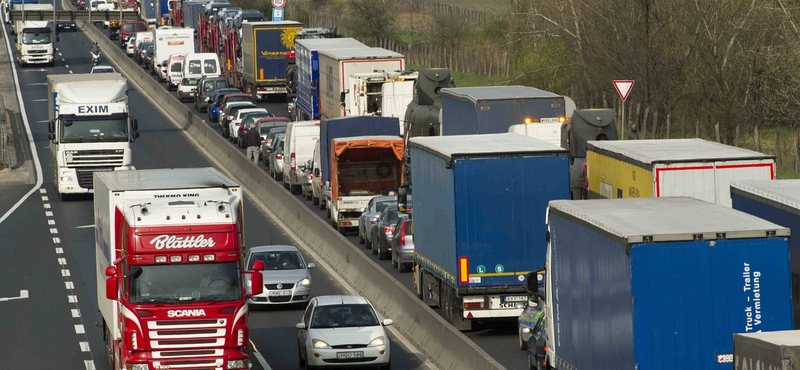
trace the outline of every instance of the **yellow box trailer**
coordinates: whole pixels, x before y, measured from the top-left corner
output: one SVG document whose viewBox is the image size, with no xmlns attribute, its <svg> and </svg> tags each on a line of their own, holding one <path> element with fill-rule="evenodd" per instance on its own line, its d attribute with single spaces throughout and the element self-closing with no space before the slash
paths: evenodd
<svg viewBox="0 0 800 370">
<path fill-rule="evenodd" d="M 587 147 L 587 166 L 588 192 L 590 198 L 629 198 L 675 196 L 690 196 L 709 202 L 731 207 L 730 192 L 730 182 L 734 180 L 772 180 L 775 176 L 775 161 L 773 156 L 749 150 L 700 139 L 667 139 L 662 140 L 590 141 Z"/>
</svg>

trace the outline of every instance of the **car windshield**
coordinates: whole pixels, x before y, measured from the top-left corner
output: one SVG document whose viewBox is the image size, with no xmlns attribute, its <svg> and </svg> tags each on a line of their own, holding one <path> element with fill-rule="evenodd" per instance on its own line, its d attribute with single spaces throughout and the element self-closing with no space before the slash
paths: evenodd
<svg viewBox="0 0 800 370">
<path fill-rule="evenodd" d="M 399 219 L 399 213 L 397 209 L 395 208 L 396 209 L 391 209 L 387 210 L 385 216 L 386 224 L 395 224 Z"/>
<path fill-rule="evenodd" d="M 123 142 L 128 140 L 127 115 L 123 114 L 118 115 L 93 117 L 67 117 L 61 120 L 61 142 Z"/>
<path fill-rule="evenodd" d="M 229 97 L 226 102 L 227 105 L 227 103 L 236 102 L 249 102 L 249 98 L 244 96 L 236 96 L 234 97 Z"/>
<path fill-rule="evenodd" d="M 221 80 L 216 80 L 214 83 L 214 87 L 215 89 L 219 89 L 228 88 L 229 86 L 227 79 L 219 79 Z"/>
<path fill-rule="evenodd" d="M 248 265 L 251 269 L 255 261 L 260 261 L 264 262 L 265 270 L 286 270 L 305 269 L 306 266 L 298 251 L 274 251 L 256 252 L 251 255 Z"/>
<path fill-rule="evenodd" d="M 396 200 L 392 199 L 388 199 L 390 200 L 386 200 L 378 202 L 377 201 L 375 213 L 376 212 L 381 212 L 387 207 L 396 203 Z"/>
<path fill-rule="evenodd" d="M 37 32 L 23 32 L 23 37 L 22 44 L 47 44 L 51 43 L 50 31 L 39 31 Z"/>
<path fill-rule="evenodd" d="M 131 268 L 129 283 L 130 302 L 134 304 L 152 303 L 169 304 L 178 304 L 192 302 L 232 301 L 241 299 L 242 293 L 237 262 L 224 262 L 226 263 L 145 265 Z M 141 267 L 141 273 L 133 271 Z"/>
<path fill-rule="evenodd" d="M 116 71 L 112 67 L 108 66 L 110 67 L 93 67 L 93 70 L 92 68 L 91 73 L 112 73 Z"/>
<path fill-rule="evenodd" d="M 318 306 L 314 311 L 310 327 L 317 329 L 351 327 L 376 326 L 380 325 L 377 318 L 371 306 L 364 304 L 344 304 L 340 305 L 334 305 Z"/>
</svg>

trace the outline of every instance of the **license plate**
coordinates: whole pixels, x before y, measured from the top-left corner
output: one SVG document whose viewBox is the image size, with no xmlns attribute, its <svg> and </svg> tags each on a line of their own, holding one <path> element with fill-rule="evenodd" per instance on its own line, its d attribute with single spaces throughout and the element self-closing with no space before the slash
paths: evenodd
<svg viewBox="0 0 800 370">
<path fill-rule="evenodd" d="M 557 117 L 553 118 L 541 118 L 540 121 L 542 123 L 557 123 L 559 122 L 559 118 Z"/>
<path fill-rule="evenodd" d="M 278 291 L 270 291 L 269 294 L 271 296 L 289 296 L 293 293 L 289 290 L 280 290 Z"/>
<path fill-rule="evenodd" d="M 365 357 L 363 351 L 356 351 L 352 352 L 338 352 L 337 354 L 337 358 L 340 359 L 356 359 Z"/>
<path fill-rule="evenodd" d="M 503 299 L 504 302 L 525 302 L 526 300 L 526 296 L 505 296 Z"/>
</svg>

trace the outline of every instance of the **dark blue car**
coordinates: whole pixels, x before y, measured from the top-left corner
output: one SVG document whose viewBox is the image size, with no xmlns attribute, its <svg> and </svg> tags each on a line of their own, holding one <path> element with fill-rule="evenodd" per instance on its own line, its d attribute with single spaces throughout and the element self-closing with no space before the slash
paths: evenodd
<svg viewBox="0 0 800 370">
<path fill-rule="evenodd" d="M 233 93 L 241 93 L 241 91 L 235 88 L 226 88 L 222 89 L 215 90 L 212 101 L 207 108 L 208 117 L 211 122 L 217 122 L 219 114 L 219 109 L 223 99 L 225 95 Z"/>
</svg>

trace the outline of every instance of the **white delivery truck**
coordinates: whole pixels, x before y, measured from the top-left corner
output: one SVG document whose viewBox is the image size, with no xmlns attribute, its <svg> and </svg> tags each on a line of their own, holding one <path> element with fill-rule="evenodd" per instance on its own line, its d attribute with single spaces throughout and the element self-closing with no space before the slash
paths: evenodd
<svg viewBox="0 0 800 370">
<path fill-rule="evenodd" d="M 99 171 L 132 170 L 130 144 L 139 136 L 137 121 L 129 117 L 127 99 L 127 80 L 118 73 L 105 74 L 75 74 L 47 75 L 48 90 L 49 136 L 56 187 L 63 200 L 71 194 L 93 193 L 93 173 Z"/>
<path fill-rule="evenodd" d="M 408 104 L 413 101 L 414 89 L 414 84 L 418 76 L 418 72 L 410 71 L 375 71 L 377 72 L 355 73 L 349 76 L 355 91 L 345 97 L 347 103 L 353 107 L 350 111 L 351 116 L 364 116 L 369 115 L 376 116 L 404 118 Z M 400 136 L 404 134 L 404 124 L 400 123 Z"/>
<path fill-rule="evenodd" d="M 52 23 L 47 21 L 21 21 L 14 24 L 16 31 L 14 42 L 16 50 L 16 57 L 20 66 L 24 66 L 30 64 L 43 64 L 54 65 L 54 42 L 58 40 L 57 36 L 53 35 L 52 30 Z M 50 8 L 52 11 L 52 4 Z"/>
<path fill-rule="evenodd" d="M 283 182 L 285 187 L 289 189 L 292 193 L 301 193 L 301 188 L 303 181 L 303 174 L 307 161 L 313 157 L 315 145 L 319 139 L 320 133 L 320 121 L 304 121 L 292 122 L 287 125 L 284 147 L 283 166 Z"/>
<path fill-rule="evenodd" d="M 194 52 L 194 30 L 188 28 L 162 27 L 155 30 L 154 39 L 154 59 L 155 72 L 161 82 L 166 80 L 166 69 L 170 55 L 177 54 L 186 54 Z"/>
<path fill-rule="evenodd" d="M 402 71 L 405 65 L 404 55 L 382 48 L 357 48 L 355 49 L 335 49 L 318 51 L 319 67 L 319 86 L 320 114 L 321 118 L 335 118 L 359 115 L 359 109 L 357 100 L 359 93 L 352 90 L 357 82 L 350 76 L 360 73 L 371 73 L 377 71 Z"/>
</svg>

